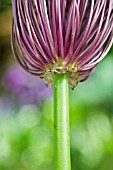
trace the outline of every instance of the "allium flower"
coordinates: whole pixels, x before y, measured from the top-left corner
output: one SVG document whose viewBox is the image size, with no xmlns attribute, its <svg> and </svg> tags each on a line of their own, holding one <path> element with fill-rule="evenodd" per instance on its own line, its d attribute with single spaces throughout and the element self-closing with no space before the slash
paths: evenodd
<svg viewBox="0 0 113 170">
<path fill-rule="evenodd" d="M 52 94 L 52 88 L 49 88 L 47 89 L 43 81 L 42 81 L 38 78 L 31 75 L 24 71 L 19 65 L 15 64 L 13 64 L 8 70 L 4 76 L 3 83 L 5 89 L 12 93 L 16 98 L 17 103 L 22 106 L 26 104 L 38 104 L 43 100 L 51 96 Z"/>
<path fill-rule="evenodd" d="M 69 81 L 70 85 L 74 88 L 79 81 L 83 81 L 88 78 L 91 72 L 95 67 L 105 56 L 109 50 L 112 45 L 113 39 L 113 4 L 112 0 L 12 0 L 13 14 L 12 41 L 13 52 L 21 66 L 29 72 L 35 75 L 39 76 L 45 80 L 47 85 L 53 84 L 53 77 L 54 73 L 64 73 L 69 72 Z"/>
<path fill-rule="evenodd" d="M 89 76 L 92 71 L 96 66 L 105 56 L 109 50 L 112 45 L 113 41 L 113 0 L 12 0 L 13 15 L 12 38 L 12 45 L 14 54 L 21 66 L 30 73 L 38 76 L 44 79 L 48 86 L 54 82 L 54 170 L 71 170 L 70 157 L 70 150 L 69 127 L 69 84 L 74 89 L 78 82 L 86 80 Z"/>
</svg>

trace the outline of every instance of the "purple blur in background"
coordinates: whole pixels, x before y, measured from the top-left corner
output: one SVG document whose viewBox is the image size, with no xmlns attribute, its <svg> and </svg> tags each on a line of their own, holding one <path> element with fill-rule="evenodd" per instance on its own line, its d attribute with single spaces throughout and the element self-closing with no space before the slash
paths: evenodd
<svg viewBox="0 0 113 170">
<path fill-rule="evenodd" d="M 15 64 L 13 64 L 6 73 L 3 80 L 3 84 L 5 89 L 10 92 L 14 95 L 15 93 L 15 98 L 19 105 L 32 104 L 39 104 L 42 100 L 46 99 L 52 95 L 52 88 L 47 88 L 45 84 L 42 80 L 37 77 L 35 77 L 31 75 L 22 69 L 19 65 Z"/>
</svg>

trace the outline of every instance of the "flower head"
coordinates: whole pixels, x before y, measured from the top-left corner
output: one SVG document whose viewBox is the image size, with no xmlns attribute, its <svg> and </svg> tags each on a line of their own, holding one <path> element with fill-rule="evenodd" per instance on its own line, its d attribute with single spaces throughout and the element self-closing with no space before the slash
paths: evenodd
<svg viewBox="0 0 113 170">
<path fill-rule="evenodd" d="M 69 74 L 69 81 L 70 85 L 74 88 L 78 82 L 83 81 L 88 78 L 91 72 L 95 67 L 105 56 L 109 50 L 112 45 L 113 39 L 113 4 L 112 0 L 47 0 L 12 0 L 13 14 L 12 39 L 12 45 L 14 54 L 21 66 L 29 72 L 35 75 L 39 76 L 45 80 L 47 85 L 53 84 L 53 75 L 56 73 L 62 74 L 68 72 Z"/>
</svg>

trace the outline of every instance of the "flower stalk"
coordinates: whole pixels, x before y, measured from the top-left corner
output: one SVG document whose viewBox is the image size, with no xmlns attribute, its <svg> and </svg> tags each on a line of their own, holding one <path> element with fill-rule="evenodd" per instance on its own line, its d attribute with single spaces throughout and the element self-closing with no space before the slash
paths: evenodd
<svg viewBox="0 0 113 170">
<path fill-rule="evenodd" d="M 69 87 L 68 78 L 69 78 L 68 74 L 55 74 L 54 79 L 54 170 L 71 170 L 70 159 L 70 141 L 69 124 Z"/>
</svg>

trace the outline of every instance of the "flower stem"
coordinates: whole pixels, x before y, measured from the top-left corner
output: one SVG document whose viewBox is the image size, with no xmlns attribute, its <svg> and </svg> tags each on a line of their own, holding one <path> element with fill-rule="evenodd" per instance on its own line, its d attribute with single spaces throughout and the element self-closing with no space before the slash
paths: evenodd
<svg viewBox="0 0 113 170">
<path fill-rule="evenodd" d="M 68 78 L 68 74 L 64 74 L 60 75 L 61 74 L 56 74 L 54 78 L 54 170 L 71 170 L 70 159 L 70 141 L 69 124 L 69 89 Z"/>
</svg>

